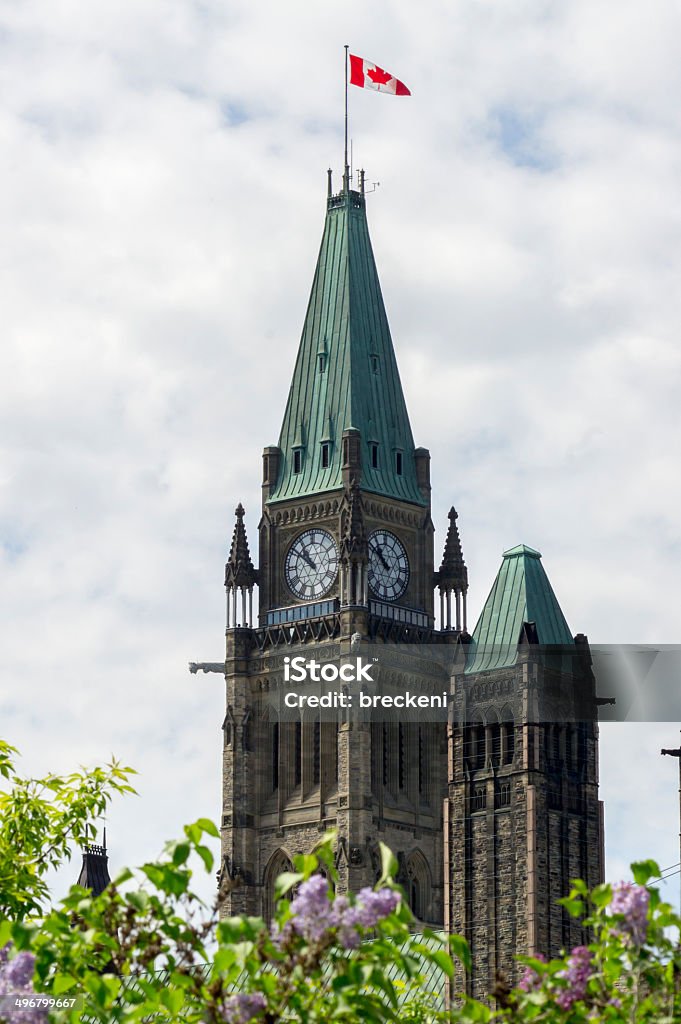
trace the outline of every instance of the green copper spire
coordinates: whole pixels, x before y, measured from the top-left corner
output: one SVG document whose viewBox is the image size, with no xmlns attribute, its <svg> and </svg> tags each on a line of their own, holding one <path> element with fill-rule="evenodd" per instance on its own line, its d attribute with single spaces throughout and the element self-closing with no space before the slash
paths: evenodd
<svg viewBox="0 0 681 1024">
<path fill-rule="evenodd" d="M 467 674 L 515 665 L 519 643 L 524 623 L 533 623 L 538 643 L 544 645 L 570 645 L 574 642 L 566 621 L 541 562 L 541 553 L 524 545 L 519 545 L 504 552 L 502 564 L 474 631 L 468 651 Z"/>
<path fill-rule="evenodd" d="M 368 232 L 364 194 L 353 190 L 329 196 L 324 232 L 279 441 L 281 456 L 277 481 L 268 499 L 273 502 L 342 488 L 342 435 L 349 427 L 359 431 L 361 439 L 361 489 L 423 505 L 425 501 L 417 482 L 413 439 Z"/>
</svg>

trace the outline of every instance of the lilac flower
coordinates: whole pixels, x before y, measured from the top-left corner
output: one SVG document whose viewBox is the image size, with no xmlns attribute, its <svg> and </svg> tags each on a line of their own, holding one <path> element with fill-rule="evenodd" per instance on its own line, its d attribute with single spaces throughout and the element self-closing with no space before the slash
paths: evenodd
<svg viewBox="0 0 681 1024">
<path fill-rule="evenodd" d="M 13 959 L 8 961 L 4 968 L 4 976 L 8 984 L 15 989 L 28 989 L 31 985 L 35 963 L 35 957 L 31 952 L 21 951 Z"/>
<path fill-rule="evenodd" d="M 367 887 L 359 892 L 354 910 L 356 918 L 356 923 L 365 928 L 374 928 L 379 921 L 388 916 L 394 911 L 399 903 L 400 898 L 398 893 L 388 888 L 383 888 L 377 892 Z"/>
<path fill-rule="evenodd" d="M 533 967 L 527 966 L 524 974 L 517 987 L 522 991 L 528 992 L 537 990 L 541 985 L 542 978 Z M 546 958 L 541 954 L 536 954 L 533 958 L 545 964 Z"/>
<path fill-rule="evenodd" d="M 330 900 L 328 880 L 320 875 L 314 875 L 301 885 L 291 904 L 291 917 L 282 930 L 273 932 L 274 941 L 280 944 L 293 932 L 313 943 L 321 942 L 335 928 L 340 944 L 347 949 L 355 949 L 361 940 L 357 928 L 370 929 L 396 909 L 400 898 L 392 889 L 384 888 L 377 892 L 368 887 L 361 890 L 354 905 L 350 905 L 348 898 L 342 895 Z"/>
<path fill-rule="evenodd" d="M 239 993 L 225 999 L 222 1010 L 222 1015 L 226 1024 L 246 1024 L 265 1010 L 267 1005 L 264 996 L 260 993 L 247 994 Z"/>
<path fill-rule="evenodd" d="M 48 1017 L 48 1008 L 14 1006 L 14 999 L 28 998 L 33 995 L 32 980 L 35 962 L 34 954 L 25 951 L 19 952 L 14 958 L 9 959 L 11 945 L 7 944 L 0 952 L 0 998 L 3 1002 L 2 1013 L 7 1024 L 46 1024 Z"/>
<path fill-rule="evenodd" d="M 631 936 L 634 942 L 639 946 L 644 944 L 647 934 L 647 917 L 649 901 L 649 893 L 645 887 L 624 881 L 613 886 L 613 895 L 610 907 L 612 913 L 624 915 L 625 920 L 617 925 L 617 929 L 620 933 Z"/>
<path fill-rule="evenodd" d="M 558 975 L 567 981 L 567 986 L 558 993 L 556 1000 L 559 1007 L 564 1010 L 569 1010 L 574 1003 L 584 998 L 586 994 L 587 986 L 591 973 L 591 966 L 592 952 L 586 947 L 580 946 L 574 948 L 567 962 L 567 969 Z"/>
<path fill-rule="evenodd" d="M 328 929 L 337 925 L 337 920 L 333 905 L 329 899 L 328 882 L 322 875 L 314 875 L 300 886 L 297 894 L 291 904 L 292 917 L 289 922 L 292 929 L 299 935 L 305 938 L 310 942 L 319 942 L 324 936 Z"/>
</svg>

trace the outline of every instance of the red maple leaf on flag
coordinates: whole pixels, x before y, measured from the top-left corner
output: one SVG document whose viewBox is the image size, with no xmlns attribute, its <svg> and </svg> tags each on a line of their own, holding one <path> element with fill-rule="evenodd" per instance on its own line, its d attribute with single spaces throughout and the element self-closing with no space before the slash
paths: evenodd
<svg viewBox="0 0 681 1024">
<path fill-rule="evenodd" d="M 393 76 L 376 66 L 374 69 L 368 69 L 366 73 L 371 80 L 377 84 L 386 84 Z"/>
<path fill-rule="evenodd" d="M 411 94 L 406 85 L 389 72 L 385 71 L 376 64 L 356 55 L 348 54 L 350 69 L 349 84 L 362 88 L 367 88 L 386 93 L 403 96 Z"/>
</svg>

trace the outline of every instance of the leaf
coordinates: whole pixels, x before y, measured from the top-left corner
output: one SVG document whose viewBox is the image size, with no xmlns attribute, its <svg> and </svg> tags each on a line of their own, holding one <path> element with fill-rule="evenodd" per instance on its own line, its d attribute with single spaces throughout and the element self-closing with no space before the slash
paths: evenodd
<svg viewBox="0 0 681 1024">
<path fill-rule="evenodd" d="M 297 870 L 303 875 L 306 880 L 317 870 L 319 863 L 317 856 L 312 854 L 308 855 L 298 855 L 294 857 L 294 864 Z"/>
<path fill-rule="evenodd" d="M 54 979 L 52 986 L 52 993 L 56 996 L 68 991 L 76 985 L 76 979 L 70 975 L 66 974 L 57 974 Z"/>
<path fill-rule="evenodd" d="M 165 987 L 160 994 L 160 1002 L 165 1007 L 173 1014 L 177 1014 L 184 1004 L 184 994 L 182 990 L 174 987 Z"/>
<path fill-rule="evenodd" d="M 472 971 L 472 961 L 469 947 L 465 938 L 459 935 L 453 934 L 448 937 L 449 946 L 453 955 L 457 957 L 463 964 L 467 972 Z"/>
<path fill-rule="evenodd" d="M 437 965 L 444 974 L 451 979 L 454 977 L 455 969 L 451 956 L 445 950 L 441 949 L 433 950 L 429 947 L 422 944 L 416 944 L 413 949 L 421 954 L 431 962 Z"/>
<path fill-rule="evenodd" d="M 634 880 L 638 885 L 645 885 L 651 879 L 655 879 L 659 878 L 661 874 L 660 869 L 656 861 L 651 859 L 646 861 L 636 862 L 631 864 L 631 868 Z"/>
<path fill-rule="evenodd" d="M 168 894 L 178 896 L 187 891 L 189 880 L 189 873 L 185 870 L 178 869 L 169 864 L 146 864 L 140 869 L 158 889 Z"/>
<path fill-rule="evenodd" d="M 148 908 L 150 900 L 149 894 L 143 890 L 137 890 L 127 894 L 128 903 L 136 910 L 141 913 L 144 913 Z"/>
<path fill-rule="evenodd" d="M 557 902 L 565 908 L 570 916 L 574 918 L 579 918 L 583 916 L 585 909 L 583 901 L 578 898 L 565 897 L 558 900 Z"/>
<path fill-rule="evenodd" d="M 369 983 L 384 992 L 393 1008 L 397 1009 L 398 1005 L 398 1000 L 394 985 L 384 972 L 383 967 L 373 970 L 369 979 Z"/>
<path fill-rule="evenodd" d="M 461 1021 L 485 1024 L 491 1019 L 491 1010 L 483 1004 L 469 997 L 465 997 L 464 1005 L 460 1012 L 460 1019 Z"/>
<path fill-rule="evenodd" d="M 304 880 L 304 874 L 297 872 L 284 872 L 276 878 L 275 887 L 275 894 L 276 898 L 280 898 L 291 890 L 295 886 Z"/>
<path fill-rule="evenodd" d="M 184 826 L 184 831 L 187 838 L 191 841 L 193 845 L 197 845 L 200 841 L 202 837 L 203 831 L 201 827 L 198 823 L 193 823 Z"/>
<path fill-rule="evenodd" d="M 232 917 L 221 920 L 217 926 L 217 938 L 219 942 L 228 945 L 234 944 L 243 940 L 243 938 L 249 934 L 248 922 L 246 919 L 238 917 Z"/>
<path fill-rule="evenodd" d="M 612 889 L 610 884 L 608 883 L 596 886 L 591 893 L 591 899 L 595 906 L 600 907 L 606 906 L 611 902 L 612 896 Z"/>
<path fill-rule="evenodd" d="M 205 818 L 199 818 L 196 823 L 203 831 L 205 833 L 219 839 L 220 837 L 220 833 L 216 825 L 211 819 Z"/>
<path fill-rule="evenodd" d="M 212 851 L 207 847 L 203 845 L 198 845 L 196 848 L 196 852 L 202 860 L 205 866 L 206 871 L 210 872 L 212 870 L 214 863 L 214 857 Z"/>
<path fill-rule="evenodd" d="M 234 964 L 236 959 L 234 951 L 230 946 L 226 946 L 219 949 L 214 956 L 213 964 L 214 972 L 218 974 L 226 973 L 231 969 Z"/>
<path fill-rule="evenodd" d="M 189 843 L 178 842 L 178 843 L 173 844 L 172 855 L 172 860 L 175 865 L 179 866 L 183 864 L 188 860 L 191 848 Z"/>
<path fill-rule="evenodd" d="M 397 873 L 399 866 L 397 860 L 388 846 L 380 841 L 379 846 L 381 858 L 381 875 L 376 887 L 381 887 L 385 882 L 394 878 Z"/>
</svg>

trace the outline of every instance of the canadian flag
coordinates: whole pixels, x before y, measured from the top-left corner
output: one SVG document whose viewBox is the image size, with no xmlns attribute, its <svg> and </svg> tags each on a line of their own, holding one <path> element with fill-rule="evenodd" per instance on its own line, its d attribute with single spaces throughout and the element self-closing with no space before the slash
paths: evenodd
<svg viewBox="0 0 681 1024">
<path fill-rule="evenodd" d="M 360 57 L 350 54 L 349 56 L 351 73 L 350 84 L 363 88 L 368 88 L 396 95 L 411 95 L 410 90 L 399 80 L 373 63 Z"/>
</svg>

